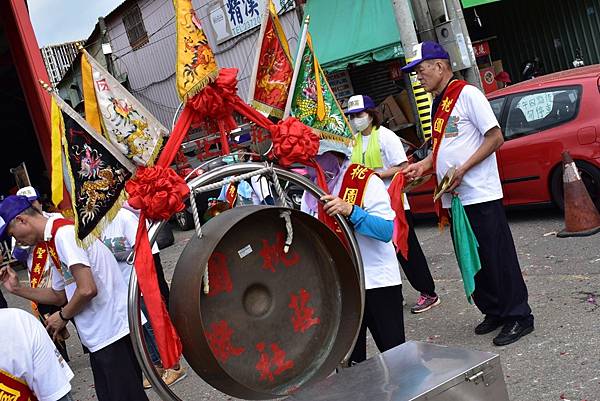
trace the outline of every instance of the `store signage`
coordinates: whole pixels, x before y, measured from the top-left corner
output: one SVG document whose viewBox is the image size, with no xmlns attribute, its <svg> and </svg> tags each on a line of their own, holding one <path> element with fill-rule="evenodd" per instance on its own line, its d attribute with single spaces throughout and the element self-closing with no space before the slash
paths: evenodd
<svg viewBox="0 0 600 401">
<path fill-rule="evenodd" d="M 480 74 L 484 93 L 490 93 L 498 89 L 497 84 L 495 78 L 495 72 L 493 67 L 489 67 L 480 69 Z"/>
<path fill-rule="evenodd" d="M 231 39 L 255 27 L 260 26 L 262 17 L 261 16 L 265 8 L 265 4 L 267 0 L 217 0 L 212 6 L 209 12 L 209 18 L 212 26 L 217 36 L 217 45 Z M 294 3 L 287 0 L 272 0 L 279 15 L 283 10 L 288 11 L 294 7 Z"/>
<path fill-rule="evenodd" d="M 327 79 L 330 86 L 338 102 L 342 103 L 354 94 L 353 88 L 348 71 L 344 70 L 327 74 Z"/>
<path fill-rule="evenodd" d="M 481 57 L 488 56 L 490 55 L 490 51 L 489 42 L 485 41 L 481 42 L 475 43 L 473 45 L 473 50 L 476 58 Z"/>
<path fill-rule="evenodd" d="M 463 7 L 465 8 L 477 6 L 484 4 L 495 2 L 501 0 L 462 0 Z"/>
</svg>

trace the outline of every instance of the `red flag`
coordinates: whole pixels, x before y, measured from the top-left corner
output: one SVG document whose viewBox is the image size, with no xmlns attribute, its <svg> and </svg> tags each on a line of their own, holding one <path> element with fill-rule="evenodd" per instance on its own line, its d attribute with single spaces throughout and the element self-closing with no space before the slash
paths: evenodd
<svg viewBox="0 0 600 401">
<path fill-rule="evenodd" d="M 293 66 L 286 37 L 278 18 L 276 9 L 270 0 L 261 27 L 260 48 L 257 52 L 257 57 L 254 68 L 253 80 L 250 86 L 249 102 L 255 109 L 281 119 L 285 108 L 293 72 Z"/>
</svg>

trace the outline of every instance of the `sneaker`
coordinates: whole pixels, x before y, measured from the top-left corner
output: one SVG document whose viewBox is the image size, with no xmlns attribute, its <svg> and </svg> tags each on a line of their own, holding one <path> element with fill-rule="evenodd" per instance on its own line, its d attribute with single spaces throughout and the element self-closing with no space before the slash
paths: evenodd
<svg viewBox="0 0 600 401">
<path fill-rule="evenodd" d="M 483 321 L 476 326 L 474 330 L 475 334 L 480 335 L 486 334 L 490 333 L 498 328 L 504 324 L 504 320 L 499 317 L 490 315 L 486 315 Z"/>
<path fill-rule="evenodd" d="M 150 389 L 152 386 L 148 379 L 145 377 L 144 376 L 143 383 L 143 388 L 146 389 Z M 162 376 L 164 373 L 164 369 L 161 367 L 155 366 L 156 372 L 157 370 L 158 375 L 162 377 Z"/>
<path fill-rule="evenodd" d="M 165 383 L 166 384 L 170 386 L 180 381 L 186 377 L 187 375 L 187 371 L 185 368 L 181 367 L 178 369 L 167 369 L 163 372 L 162 377 L 162 379 Z"/>
<path fill-rule="evenodd" d="M 440 304 L 441 302 L 438 296 L 429 296 L 421 293 L 415 305 L 411 308 L 411 312 L 414 314 L 422 313 Z"/>
<path fill-rule="evenodd" d="M 533 322 L 527 322 L 513 321 L 505 324 L 499 334 L 493 339 L 493 343 L 497 346 L 502 346 L 510 344 L 517 341 L 522 337 L 534 331 L 534 327 Z"/>
</svg>

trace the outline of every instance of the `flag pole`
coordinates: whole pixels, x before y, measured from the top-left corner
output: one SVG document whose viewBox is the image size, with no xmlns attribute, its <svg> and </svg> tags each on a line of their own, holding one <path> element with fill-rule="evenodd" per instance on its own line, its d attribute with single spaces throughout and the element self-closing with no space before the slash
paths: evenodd
<svg viewBox="0 0 600 401">
<path fill-rule="evenodd" d="M 128 170 L 133 174 L 136 172 L 136 166 L 117 149 L 102 136 L 96 132 L 84 118 L 67 104 L 48 84 L 41 80 L 39 82 L 49 93 L 53 97 L 60 109 L 72 118 L 109 152 Z"/>
<path fill-rule="evenodd" d="M 248 104 L 252 104 L 254 96 L 259 63 L 260 63 L 260 57 L 262 49 L 262 43 L 266 29 L 267 22 L 270 15 L 269 6 L 270 0 L 266 0 L 263 12 L 260 31 L 257 43 L 255 59 L 251 74 L 251 78 L 247 102 Z"/>
<path fill-rule="evenodd" d="M 310 16 L 308 14 L 304 21 L 302 33 L 297 52 L 292 79 L 290 85 L 290 90 L 288 94 L 288 98 L 286 104 L 285 110 L 283 115 L 283 119 L 289 117 L 294 93 L 297 80 L 299 74 L 299 70 L 302 63 L 302 56 L 304 52 L 306 44 L 308 28 Z"/>
</svg>

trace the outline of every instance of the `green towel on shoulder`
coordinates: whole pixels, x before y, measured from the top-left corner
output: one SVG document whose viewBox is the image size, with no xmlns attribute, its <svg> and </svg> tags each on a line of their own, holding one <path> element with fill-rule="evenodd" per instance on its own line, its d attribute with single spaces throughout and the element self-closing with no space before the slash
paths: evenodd
<svg viewBox="0 0 600 401">
<path fill-rule="evenodd" d="M 361 164 L 371 169 L 383 168 L 383 163 L 381 153 L 381 148 L 379 142 L 379 129 L 373 126 L 371 133 L 368 137 L 368 142 L 366 151 L 363 159 L 363 135 L 359 132 L 355 138 L 355 143 L 352 151 L 351 162 Z"/>
<path fill-rule="evenodd" d="M 469 303 L 473 304 L 472 295 L 475 289 L 475 282 L 474 278 L 477 272 L 481 269 L 481 265 L 478 253 L 478 243 L 466 214 L 463 206 L 458 196 L 453 196 L 451 205 L 452 225 L 452 230 L 455 253 L 462 277 L 465 293 Z"/>
</svg>

